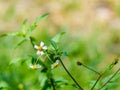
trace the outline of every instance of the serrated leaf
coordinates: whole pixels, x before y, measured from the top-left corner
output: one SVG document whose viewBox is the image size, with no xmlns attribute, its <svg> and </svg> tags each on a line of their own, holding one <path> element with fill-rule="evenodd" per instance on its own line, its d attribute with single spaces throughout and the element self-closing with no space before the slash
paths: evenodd
<svg viewBox="0 0 120 90">
<path fill-rule="evenodd" d="M 27 23 L 27 19 L 26 18 L 23 22 L 22 27 L 22 33 L 25 35 L 27 32 L 27 25 L 26 27 Z"/>
<path fill-rule="evenodd" d="M 58 47 L 57 43 L 52 40 L 50 40 L 50 42 L 53 48 L 56 50 L 58 49 Z"/>
<path fill-rule="evenodd" d="M 66 32 L 62 32 L 56 35 L 56 36 L 52 38 L 53 41 L 57 43 L 61 40 L 62 37 L 65 33 Z"/>
<path fill-rule="evenodd" d="M 68 53 L 66 52 L 62 52 L 62 54 L 60 55 L 64 56 L 68 56 Z"/>
<path fill-rule="evenodd" d="M 37 23 L 44 19 L 48 17 L 49 14 L 47 14 L 49 13 L 45 14 L 37 18 L 36 19 L 30 26 L 29 31 L 33 31 L 37 26 Z"/>
<path fill-rule="evenodd" d="M 49 13 L 45 13 L 47 14 L 44 14 L 41 16 L 37 18 L 36 18 L 35 22 L 37 23 L 44 19 L 46 19 L 49 15 Z"/>
</svg>

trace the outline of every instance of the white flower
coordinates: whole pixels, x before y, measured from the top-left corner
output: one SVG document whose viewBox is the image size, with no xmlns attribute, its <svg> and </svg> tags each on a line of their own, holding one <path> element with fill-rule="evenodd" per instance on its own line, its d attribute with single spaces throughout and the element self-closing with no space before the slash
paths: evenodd
<svg viewBox="0 0 120 90">
<path fill-rule="evenodd" d="M 31 63 L 30 67 L 31 69 L 36 70 L 42 67 L 42 66 L 38 64 L 32 65 Z"/>
<path fill-rule="evenodd" d="M 47 50 L 47 46 L 44 46 L 44 42 L 40 42 L 40 45 L 39 46 L 35 45 L 34 48 L 37 49 L 37 53 L 35 54 L 39 55 L 43 55 L 44 54 L 44 50 Z"/>
<path fill-rule="evenodd" d="M 59 62 L 59 60 L 55 60 L 57 61 L 51 65 L 51 69 L 53 69 L 58 66 Z"/>
</svg>

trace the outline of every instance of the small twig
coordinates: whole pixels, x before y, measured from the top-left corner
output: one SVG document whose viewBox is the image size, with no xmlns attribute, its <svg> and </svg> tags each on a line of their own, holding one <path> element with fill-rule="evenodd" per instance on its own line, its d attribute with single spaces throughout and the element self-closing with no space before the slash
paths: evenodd
<svg viewBox="0 0 120 90">
<path fill-rule="evenodd" d="M 88 69 L 98 74 L 99 76 L 95 83 L 92 87 L 91 90 L 93 90 L 97 83 L 100 79 L 102 75 L 102 74 L 89 67 L 78 61 L 77 64 L 78 65 L 83 66 Z"/>
<path fill-rule="evenodd" d="M 120 71 L 120 67 L 111 77 L 111 79 L 110 77 L 108 81 L 105 81 L 107 82 L 102 85 L 104 86 L 102 86 L 98 89 L 96 90 L 100 90 L 109 83 L 114 76 Z"/>
<path fill-rule="evenodd" d="M 83 66 L 89 70 L 90 70 L 98 74 L 98 75 L 102 75 L 100 73 L 93 69 L 89 67 L 78 61 L 77 64 L 78 65 Z"/>
<path fill-rule="evenodd" d="M 53 90 L 57 90 L 55 88 L 54 81 L 51 77 L 50 80 L 50 81 L 53 88 Z"/>
<path fill-rule="evenodd" d="M 83 89 L 73 77 L 67 69 L 61 59 L 60 60 L 60 61 L 63 67 L 68 74 L 71 78 L 76 84 L 79 88 L 80 90 L 84 90 Z"/>
<path fill-rule="evenodd" d="M 89 67 L 83 64 L 83 66 L 92 71 L 98 74 L 98 75 L 102 75 L 100 73 Z"/>
</svg>

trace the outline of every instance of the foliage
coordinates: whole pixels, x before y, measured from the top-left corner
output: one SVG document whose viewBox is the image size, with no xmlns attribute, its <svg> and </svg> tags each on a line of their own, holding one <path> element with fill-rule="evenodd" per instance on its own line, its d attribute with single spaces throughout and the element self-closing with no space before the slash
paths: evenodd
<svg viewBox="0 0 120 90">
<path fill-rule="evenodd" d="M 103 71 L 105 71 L 101 73 L 96 70 L 95 70 L 79 61 L 77 63 L 76 68 L 74 68 L 74 71 L 79 69 L 77 69 L 77 65 L 82 66 L 87 69 L 94 73 L 93 76 L 99 75 L 100 76 L 96 79 L 94 81 L 92 76 L 90 76 L 88 80 L 91 80 L 89 84 L 87 85 L 84 82 L 88 79 L 85 79 L 86 74 L 83 78 L 79 79 L 82 81 L 76 80 L 79 78 L 75 76 L 66 68 L 66 64 L 63 63 L 65 62 L 63 58 L 68 57 L 70 57 L 67 52 L 61 49 L 60 45 L 62 42 L 62 38 L 65 33 L 65 32 L 58 33 L 56 36 L 51 39 L 49 39 L 49 41 L 48 45 L 42 41 L 41 41 L 39 45 L 35 45 L 38 41 L 37 40 L 33 35 L 32 37 L 32 32 L 36 29 L 37 25 L 37 23 L 44 19 L 48 17 L 48 13 L 36 18 L 36 19 L 28 28 L 27 25 L 27 20 L 24 21 L 22 27 L 21 31 L 13 33 L 4 34 L 0 35 L 1 39 L 9 37 L 14 37 L 10 39 L 12 39 L 8 41 L 8 43 L 13 42 L 14 45 L 14 49 L 10 49 L 12 45 L 8 46 L 6 46 L 6 50 L 5 50 L 1 56 L 2 63 L 5 63 L 3 67 L 3 68 L 0 69 L 1 70 L 0 75 L 0 90 L 50 90 L 74 90 L 72 89 L 79 90 L 84 90 L 84 88 L 91 88 L 91 90 L 95 89 L 102 90 L 109 90 L 113 88 L 118 87 L 119 82 L 115 82 L 119 79 L 120 75 L 119 73 L 120 69 L 119 69 L 113 74 L 108 73 L 114 68 L 114 66 L 118 64 L 118 57 L 107 67 Z M 84 51 L 80 54 L 86 56 L 88 53 L 85 46 L 81 42 L 81 46 L 77 48 L 79 49 L 77 53 L 78 53 L 80 49 Z M 16 57 L 14 60 L 14 56 L 11 57 L 8 53 L 10 52 L 11 54 L 14 50 L 18 53 L 15 53 Z M 2 43 L 4 44 L 0 46 L 2 46 L 6 43 L 3 39 Z M 85 73 L 83 69 L 80 73 Z M 77 70 L 76 73 L 77 71 L 77 75 L 79 76 L 79 72 Z M 97 52 L 96 48 L 94 48 L 94 51 Z M 65 73 L 64 71 L 63 73 L 63 69 L 67 72 Z M 66 75 L 63 77 L 59 75 Z M 68 74 L 69 77 L 65 78 Z M 13 38 L 16 39 L 13 41 L 12 42 Z M 70 52 L 72 53 L 70 54 L 74 53 L 76 52 Z M 10 56 L 11 58 L 13 60 L 10 60 Z M 71 57 L 74 58 L 74 55 Z M 59 63 L 61 63 L 60 67 Z M 87 87 L 84 87 L 82 86 L 86 86 Z M 6 53 L 8 54 L 4 54 L 4 53 Z M 97 57 L 96 57 L 94 58 L 99 58 Z M 99 57 L 99 52 L 98 55 Z"/>
</svg>

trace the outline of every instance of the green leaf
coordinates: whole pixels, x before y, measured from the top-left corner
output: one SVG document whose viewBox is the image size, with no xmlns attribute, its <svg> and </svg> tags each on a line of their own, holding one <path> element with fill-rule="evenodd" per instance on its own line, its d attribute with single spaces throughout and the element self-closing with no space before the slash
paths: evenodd
<svg viewBox="0 0 120 90">
<path fill-rule="evenodd" d="M 50 42 L 53 48 L 56 50 L 58 49 L 58 47 L 57 43 L 52 40 L 50 40 Z"/>
<path fill-rule="evenodd" d="M 56 35 L 56 36 L 52 38 L 53 41 L 57 43 L 61 40 L 62 37 L 65 33 L 66 32 L 62 32 Z"/>
<path fill-rule="evenodd" d="M 15 64 L 21 61 L 22 60 L 24 59 L 21 58 L 17 58 L 13 60 L 8 64 L 11 65 Z"/>
<path fill-rule="evenodd" d="M 111 81 L 114 81 L 120 78 L 120 73 L 119 73 L 113 77 Z M 113 74 L 110 75 L 106 77 L 102 80 L 103 83 L 107 81 L 108 79 L 112 77 Z"/>
<path fill-rule="evenodd" d="M 0 38 L 3 37 L 7 36 L 7 34 L 2 34 L 1 33 Z"/>
<path fill-rule="evenodd" d="M 104 72 L 106 72 L 110 70 L 116 65 L 114 60 L 109 66 L 107 66 Z"/>
<path fill-rule="evenodd" d="M 5 81 L 0 80 L 0 90 L 8 90 L 7 87 L 8 89 L 8 83 Z M 7 89 L 5 89 L 5 88 L 6 88 Z"/>
<path fill-rule="evenodd" d="M 27 62 L 32 59 L 29 57 L 21 57 L 23 58 L 20 57 L 18 58 L 16 58 L 12 60 L 9 62 L 9 66 L 14 65 L 18 65 L 16 66 L 21 65 L 27 61 Z"/>
<path fill-rule="evenodd" d="M 41 16 L 37 18 L 36 18 L 35 22 L 37 23 L 41 21 L 42 20 L 46 19 L 49 15 L 49 13 L 45 13 L 47 14 L 44 14 Z"/>
<path fill-rule="evenodd" d="M 30 29 L 29 27 L 28 31 L 32 31 L 37 27 L 37 23 L 44 19 L 48 17 L 49 14 L 47 14 L 49 13 L 45 14 L 37 18 L 36 19 L 30 26 Z"/>
<path fill-rule="evenodd" d="M 66 52 L 62 52 L 62 54 L 60 55 L 64 56 L 68 56 L 68 53 Z"/>
<path fill-rule="evenodd" d="M 42 77 L 40 83 L 41 81 L 40 85 L 42 88 L 42 90 L 47 90 L 50 86 L 51 85 L 47 82 L 49 82 L 47 77 L 44 76 Z"/>
<path fill-rule="evenodd" d="M 120 73 L 118 73 L 112 80 L 114 81 L 120 78 Z"/>
<path fill-rule="evenodd" d="M 26 41 L 26 39 L 22 39 L 24 40 L 19 41 L 15 47 L 16 48 L 22 44 Z"/>
<path fill-rule="evenodd" d="M 22 27 L 22 32 L 25 36 L 27 32 L 27 28 L 26 24 L 27 26 L 27 21 L 29 20 L 25 19 L 23 22 Z"/>
<path fill-rule="evenodd" d="M 68 80 L 67 80 L 63 78 L 58 78 L 60 79 L 55 79 L 55 83 L 68 83 Z"/>
<path fill-rule="evenodd" d="M 30 38 L 32 41 L 36 41 L 36 39 L 34 37 L 30 36 Z"/>
<path fill-rule="evenodd" d="M 90 83 L 90 87 L 93 87 L 94 83 L 95 85 L 96 80 L 91 80 Z M 98 88 L 102 85 L 100 84 L 102 83 L 98 82 L 95 87 L 96 88 Z"/>
<path fill-rule="evenodd" d="M 23 36 L 23 34 L 18 32 L 13 33 L 3 34 L 1 34 L 0 37 L 9 36 Z"/>
</svg>

